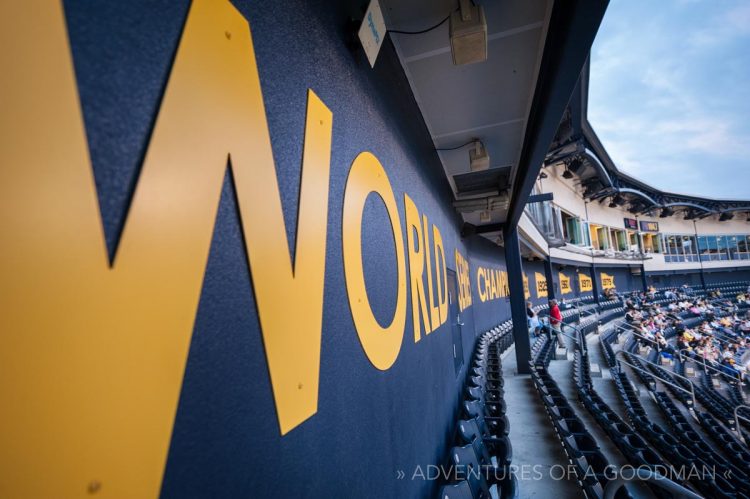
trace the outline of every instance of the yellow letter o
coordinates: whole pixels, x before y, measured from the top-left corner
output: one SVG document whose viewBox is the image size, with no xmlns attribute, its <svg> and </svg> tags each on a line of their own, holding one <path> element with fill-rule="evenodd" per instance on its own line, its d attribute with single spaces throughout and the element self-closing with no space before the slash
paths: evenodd
<svg viewBox="0 0 750 499">
<path fill-rule="evenodd" d="M 406 316 L 406 283 L 404 245 L 401 225 L 396 202 L 390 182 L 384 169 L 379 161 L 372 153 L 362 152 L 355 159 L 349 172 L 344 199 L 342 231 L 344 267 L 348 298 L 356 330 L 365 353 L 374 366 L 381 370 L 387 370 L 393 365 L 399 353 L 403 339 Z M 370 193 L 377 193 L 384 203 L 388 213 L 395 247 L 398 273 L 396 307 L 390 325 L 384 328 L 379 324 L 372 311 L 366 290 L 362 260 L 362 219 L 365 203 Z"/>
</svg>

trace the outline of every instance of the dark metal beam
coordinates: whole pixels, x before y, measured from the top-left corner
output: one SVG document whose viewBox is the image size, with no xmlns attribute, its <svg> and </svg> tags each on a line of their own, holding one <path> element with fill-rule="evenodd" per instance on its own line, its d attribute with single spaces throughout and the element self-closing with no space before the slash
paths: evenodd
<svg viewBox="0 0 750 499">
<path fill-rule="evenodd" d="M 517 227 L 505 234 L 505 256 L 508 278 L 512 323 L 518 374 L 530 374 L 530 338 L 526 314 L 522 264 L 518 231 Z"/>
<path fill-rule="evenodd" d="M 550 259 L 547 257 L 544 261 L 545 276 L 547 285 L 547 294 L 548 300 L 556 299 L 556 291 L 553 274 L 552 265 Z"/>
<path fill-rule="evenodd" d="M 590 49 L 609 2 L 608 0 L 570 0 L 554 3 L 535 89 L 529 115 L 519 162 L 512 188 L 510 205 L 505 230 L 510 233 L 515 230 L 561 119 L 589 54 Z"/>
<path fill-rule="evenodd" d="M 527 200 L 527 204 L 553 200 L 553 194 L 554 193 L 550 192 L 549 193 L 545 193 L 533 195 L 529 196 Z"/>
<path fill-rule="evenodd" d="M 596 304 L 600 305 L 601 301 L 600 292 L 600 285 L 598 276 L 597 267 L 592 264 L 591 270 L 592 290 Z"/>
<path fill-rule="evenodd" d="M 504 227 L 504 223 L 491 223 L 493 224 L 480 225 L 475 227 L 475 234 L 483 234 L 487 233 L 503 231 Z"/>
</svg>

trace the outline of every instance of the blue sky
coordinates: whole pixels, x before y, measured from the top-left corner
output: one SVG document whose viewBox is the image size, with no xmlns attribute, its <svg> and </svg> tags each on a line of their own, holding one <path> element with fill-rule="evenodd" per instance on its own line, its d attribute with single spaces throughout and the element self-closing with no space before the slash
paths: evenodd
<svg viewBox="0 0 750 499">
<path fill-rule="evenodd" d="M 709 197 L 750 199 L 750 0 L 612 0 L 593 46 L 588 111 L 589 120 L 619 169 L 660 189 Z"/>
</svg>

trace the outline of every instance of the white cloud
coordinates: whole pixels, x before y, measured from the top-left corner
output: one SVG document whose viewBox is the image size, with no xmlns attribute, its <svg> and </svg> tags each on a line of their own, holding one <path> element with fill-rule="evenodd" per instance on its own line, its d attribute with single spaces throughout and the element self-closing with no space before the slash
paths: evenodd
<svg viewBox="0 0 750 499">
<path fill-rule="evenodd" d="M 689 6 L 684 2 L 659 3 L 623 0 L 612 3 L 592 52 L 589 118 L 611 156 L 619 168 L 660 188 L 716 197 L 750 197 L 750 164 L 750 126 L 746 117 L 750 114 L 750 67 L 750 41 L 742 37 L 750 32 L 750 2 L 739 3 L 697 2 Z M 633 30 L 633 17 L 643 21 Z"/>
</svg>

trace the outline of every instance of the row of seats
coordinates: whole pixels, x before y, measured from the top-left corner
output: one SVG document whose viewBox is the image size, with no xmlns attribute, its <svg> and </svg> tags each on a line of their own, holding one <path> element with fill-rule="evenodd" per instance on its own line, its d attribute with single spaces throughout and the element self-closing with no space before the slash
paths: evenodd
<svg viewBox="0 0 750 499">
<path fill-rule="evenodd" d="M 586 498 L 604 498 L 604 489 L 608 482 L 608 469 L 611 465 L 601 451 L 595 440 L 571 406 L 567 398 L 560 390 L 557 384 L 548 372 L 547 368 L 551 360 L 555 342 L 546 335 L 541 335 L 532 349 L 533 356 L 531 361 L 532 381 L 541 398 L 548 416 L 576 476 L 578 484 Z M 579 382 L 590 384 L 590 373 L 581 372 Z M 627 492 L 622 488 L 616 497 L 627 497 Z M 576 348 L 576 355 L 581 355 L 582 348 Z"/>
<path fill-rule="evenodd" d="M 666 460 L 673 470 L 693 466 L 701 467 L 708 466 L 708 462 L 695 453 L 695 448 L 691 449 L 686 443 L 676 437 L 657 424 L 651 422 L 634 387 L 623 370 L 618 366 L 612 345 L 623 331 L 615 329 L 602 336 L 600 340 L 606 360 L 611 369 L 612 376 L 620 396 L 626 408 L 626 413 L 635 431 L 646 439 Z M 717 497 L 744 497 L 743 493 L 738 494 L 734 487 L 720 476 L 706 479 L 688 478 L 687 482 L 702 493 Z M 657 394 L 655 379 L 647 373 L 636 370 L 638 376 L 655 399 L 662 396 Z M 643 364 L 630 352 L 637 347 L 637 343 L 631 336 L 625 346 L 627 361 L 643 370 Z M 694 443 L 696 436 L 691 432 L 689 436 Z M 653 456 L 658 457 L 653 451 Z"/>
<path fill-rule="evenodd" d="M 692 485 L 703 493 L 715 497 L 746 497 L 747 492 L 744 485 L 745 478 L 744 473 L 716 453 L 700 435 L 692 429 L 666 393 L 658 391 L 655 378 L 647 373 L 643 373 L 639 369 L 647 369 L 659 377 L 673 384 L 678 384 L 679 380 L 660 367 L 648 364 L 647 368 L 631 351 L 636 348 L 636 342 L 630 339 L 625 347 L 627 361 L 639 368 L 636 372 L 665 416 L 674 434 L 668 432 L 663 428 L 650 421 L 624 371 L 619 369 L 615 363 L 611 364 L 613 378 L 625 405 L 628 416 L 635 429 L 642 435 L 674 466 L 694 467 L 699 470 L 708 469 L 717 471 L 712 476 L 689 480 Z M 666 388 L 673 390 L 673 394 L 685 403 L 689 410 L 692 410 L 692 398 L 682 391 L 674 389 L 665 383 Z M 729 472 L 729 476 L 738 477 L 736 482 L 725 479 L 724 472 Z M 607 339 L 614 339 L 617 335 L 608 335 Z M 606 354 L 609 363 L 611 358 Z"/>
<path fill-rule="evenodd" d="M 512 447 L 508 436 L 510 427 L 506 412 L 501 356 L 513 344 L 512 321 L 506 322 L 482 334 L 477 340 L 471 362 L 467 371 L 464 394 L 461 410 L 462 418 L 457 422 L 455 438 L 456 445 L 451 449 L 449 458 L 451 481 L 441 487 L 439 494 L 440 499 L 469 499 L 518 498 L 518 483 L 509 466 L 512 460 Z"/>
</svg>

